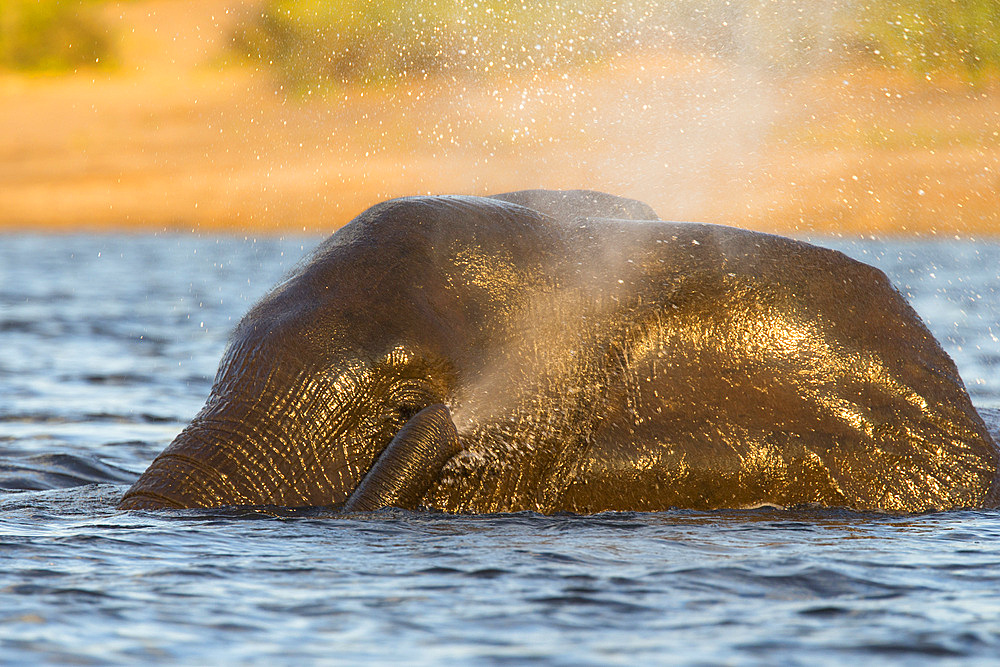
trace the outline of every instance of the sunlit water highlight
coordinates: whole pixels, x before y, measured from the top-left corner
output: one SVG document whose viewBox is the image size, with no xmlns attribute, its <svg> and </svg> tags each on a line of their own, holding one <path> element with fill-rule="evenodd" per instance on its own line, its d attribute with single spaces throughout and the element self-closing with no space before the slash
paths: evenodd
<svg viewBox="0 0 1000 667">
<path fill-rule="evenodd" d="M 320 510 L 262 513 L 242 510 L 145 513 L 113 510 L 123 490 L 202 405 L 231 325 L 318 240 L 119 236 L 6 236 L 0 247 L 0 662 L 341 663 L 453 664 L 511 662 L 563 664 L 721 663 L 840 664 L 851 658 L 908 664 L 948 658 L 990 663 L 1000 652 L 1000 513 L 993 511 L 894 516 L 827 511 L 674 512 L 587 517 L 519 515 L 458 517 L 395 511 L 336 518 Z M 821 241 L 886 270 L 956 360 L 972 396 L 996 436 L 1000 421 L 1000 241 Z"/>
</svg>

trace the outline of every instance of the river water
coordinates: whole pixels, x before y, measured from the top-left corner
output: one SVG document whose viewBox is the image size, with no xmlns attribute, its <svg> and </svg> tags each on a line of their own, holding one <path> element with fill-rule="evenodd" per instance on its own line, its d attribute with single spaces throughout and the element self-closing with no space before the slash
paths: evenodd
<svg viewBox="0 0 1000 667">
<path fill-rule="evenodd" d="M 1000 653 L 1000 512 L 975 510 L 903 517 L 816 510 L 632 513 L 591 516 L 453 516 L 386 510 L 369 515 L 335 516 L 321 510 L 120 512 L 113 509 L 124 490 L 201 406 L 230 328 L 319 239 L 170 236 L 56 236 L 0 235 L 0 663 L 382 664 L 841 664 L 850 660 L 902 664 L 950 662 L 994 664 Z M 1000 428 L 1000 241 L 820 241 L 886 270 L 956 360 L 971 394 L 996 438 Z"/>
</svg>

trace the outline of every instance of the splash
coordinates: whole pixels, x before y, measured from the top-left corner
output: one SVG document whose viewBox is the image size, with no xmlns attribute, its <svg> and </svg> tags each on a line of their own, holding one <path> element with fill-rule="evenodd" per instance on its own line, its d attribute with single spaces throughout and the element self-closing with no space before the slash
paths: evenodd
<svg viewBox="0 0 1000 667">
<path fill-rule="evenodd" d="M 759 153 L 781 114 L 788 74 L 814 70 L 842 57 L 835 27 L 847 1 L 827 3 L 718 0 L 713 2 L 636 0 L 611 4 L 586 0 L 524 4 L 465 0 L 451 3 L 282 3 L 258 25 L 272 25 L 269 33 L 242 32 L 245 47 L 277 63 L 287 86 L 305 97 L 323 95 L 347 107 L 357 95 L 377 98 L 380 112 L 355 119 L 356 131 L 366 148 L 339 169 L 340 176 L 383 185 L 371 198 L 442 191 L 441 180 L 464 182 L 468 193 L 481 194 L 528 187 L 597 189 L 643 200 L 679 219 L 724 220 L 734 199 L 751 199 L 761 164 Z M 391 165 L 386 162 L 403 153 L 409 158 Z"/>
</svg>

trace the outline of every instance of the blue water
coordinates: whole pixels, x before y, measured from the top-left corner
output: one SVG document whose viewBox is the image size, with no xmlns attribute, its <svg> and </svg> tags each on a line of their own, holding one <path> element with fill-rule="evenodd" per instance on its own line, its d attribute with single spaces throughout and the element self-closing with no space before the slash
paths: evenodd
<svg viewBox="0 0 1000 667">
<path fill-rule="evenodd" d="M 348 517 L 315 511 L 246 511 L 118 512 L 113 507 L 126 487 L 202 406 L 230 327 L 319 239 L 256 239 L 179 236 L 14 236 L 0 236 L 0 663 L 356 664 L 360 662 L 419 664 L 805 664 L 958 662 L 992 664 L 1000 657 L 1000 511 L 965 511 L 916 516 L 891 516 L 833 511 L 674 512 L 547 517 L 529 514 L 460 517 L 390 510 Z M 838 241 L 820 239 L 886 271 L 951 353 L 996 438 L 1000 429 L 1000 241 Z"/>
</svg>

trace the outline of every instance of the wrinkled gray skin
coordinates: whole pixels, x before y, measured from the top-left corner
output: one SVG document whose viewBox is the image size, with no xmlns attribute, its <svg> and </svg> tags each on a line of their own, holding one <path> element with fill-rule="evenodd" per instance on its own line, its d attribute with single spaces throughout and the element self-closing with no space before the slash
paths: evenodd
<svg viewBox="0 0 1000 667">
<path fill-rule="evenodd" d="M 169 508 L 247 505 L 435 508 L 450 512 L 654 510 L 676 507 L 703 509 L 808 504 L 894 512 L 998 505 L 997 451 L 968 397 L 953 363 L 881 272 L 834 251 L 779 237 L 716 225 L 663 222 L 644 204 L 597 193 L 531 191 L 489 197 L 420 197 L 388 201 L 365 212 L 322 244 L 312 258 L 252 309 L 234 331 L 206 406 L 125 495 L 121 508 Z"/>
</svg>

